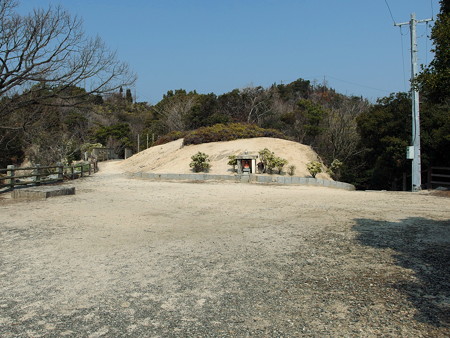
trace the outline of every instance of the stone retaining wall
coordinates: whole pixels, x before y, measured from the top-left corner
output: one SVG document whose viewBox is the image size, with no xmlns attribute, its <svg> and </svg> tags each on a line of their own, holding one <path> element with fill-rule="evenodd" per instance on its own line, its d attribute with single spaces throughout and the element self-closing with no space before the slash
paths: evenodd
<svg viewBox="0 0 450 338">
<path fill-rule="evenodd" d="M 67 195 L 75 195 L 75 187 L 59 186 L 39 186 L 37 187 L 32 187 L 21 189 L 12 190 L 11 195 L 13 199 L 28 199 L 32 200 L 39 199 L 45 199 L 51 197 Z"/>
<path fill-rule="evenodd" d="M 154 180 L 176 180 L 199 181 L 206 181 L 210 180 L 219 181 L 227 181 L 243 183 L 264 183 L 268 184 L 272 183 L 279 184 L 308 185 L 327 187 L 348 190 L 355 190 L 355 187 L 349 183 L 313 178 L 290 176 L 273 176 L 252 174 L 240 175 L 228 175 L 206 174 L 202 173 L 196 174 L 169 174 L 147 173 L 127 173 L 131 177 Z"/>
</svg>

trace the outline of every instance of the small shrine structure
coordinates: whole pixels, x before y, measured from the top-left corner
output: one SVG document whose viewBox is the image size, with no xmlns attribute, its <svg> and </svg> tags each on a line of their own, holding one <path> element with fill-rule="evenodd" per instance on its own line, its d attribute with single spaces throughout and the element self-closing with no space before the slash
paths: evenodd
<svg viewBox="0 0 450 338">
<path fill-rule="evenodd" d="M 256 159 L 258 158 L 258 154 L 249 154 L 247 151 L 242 154 L 236 156 L 237 164 L 237 173 L 240 174 L 255 174 L 257 171 Z"/>
</svg>

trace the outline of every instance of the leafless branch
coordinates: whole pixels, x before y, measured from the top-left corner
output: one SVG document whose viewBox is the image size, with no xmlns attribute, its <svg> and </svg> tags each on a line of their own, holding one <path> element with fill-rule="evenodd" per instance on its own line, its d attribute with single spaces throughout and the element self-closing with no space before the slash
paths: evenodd
<svg viewBox="0 0 450 338">
<path fill-rule="evenodd" d="M 50 7 L 45 10 L 39 9 L 26 16 L 21 16 L 14 11 L 17 4 L 14 0 L 0 0 L 0 118 L 18 109 L 38 103 L 45 103 L 48 99 L 57 97 L 62 99 L 69 100 L 73 104 L 83 97 L 92 94 L 101 94 L 113 91 L 122 86 L 130 86 L 136 81 L 135 73 L 131 72 L 127 64 L 117 60 L 116 54 L 107 48 L 100 38 L 87 38 L 82 29 L 82 21 L 77 17 L 73 17 L 60 7 Z M 75 86 L 82 87 L 87 91 L 74 94 L 67 89 Z"/>
</svg>

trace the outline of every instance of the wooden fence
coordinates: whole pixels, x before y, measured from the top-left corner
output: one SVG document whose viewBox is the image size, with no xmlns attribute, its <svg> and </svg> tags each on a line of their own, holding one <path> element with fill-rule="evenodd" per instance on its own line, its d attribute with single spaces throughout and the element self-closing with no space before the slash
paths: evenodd
<svg viewBox="0 0 450 338">
<path fill-rule="evenodd" d="M 426 172 L 426 185 L 427 189 L 432 189 L 439 186 L 450 187 L 450 167 L 430 167 Z"/>
<path fill-rule="evenodd" d="M 13 165 L 9 165 L 6 169 L 0 169 L 0 188 L 7 188 L 14 189 L 15 186 L 36 185 L 61 182 L 65 179 L 74 179 L 88 175 L 90 175 L 98 171 L 97 162 L 90 162 L 88 163 L 81 163 L 70 166 L 64 166 L 63 164 L 59 163 L 53 166 L 41 166 L 37 163 L 34 167 L 17 168 Z"/>
</svg>

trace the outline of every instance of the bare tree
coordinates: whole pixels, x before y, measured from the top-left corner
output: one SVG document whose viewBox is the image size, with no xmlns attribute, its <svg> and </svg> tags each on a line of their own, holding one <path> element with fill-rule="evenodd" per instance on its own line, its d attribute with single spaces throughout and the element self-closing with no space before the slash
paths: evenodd
<svg viewBox="0 0 450 338">
<path fill-rule="evenodd" d="M 162 101 L 152 108 L 161 119 L 167 129 L 167 132 L 176 131 L 184 131 L 186 128 L 186 116 L 192 108 L 196 103 L 198 98 L 198 95 L 194 93 L 187 93 L 183 90 L 179 90 L 172 96 L 165 97 Z"/>
<path fill-rule="evenodd" d="M 246 115 L 246 123 L 255 123 L 260 125 L 264 117 L 271 112 L 270 95 L 269 91 L 261 87 L 246 87 L 241 90 L 241 95 L 243 99 L 244 103 L 244 112 Z"/>
<path fill-rule="evenodd" d="M 117 60 L 115 53 L 109 50 L 99 37 L 91 38 L 86 37 L 82 29 L 80 19 L 71 15 L 59 7 L 50 7 L 46 10 L 36 9 L 30 15 L 22 16 L 14 12 L 18 2 L 11 0 L 0 0 L 0 119 L 22 108 L 38 104 L 54 104 L 53 98 L 59 98 L 58 106 L 65 103 L 73 105 L 80 99 L 89 95 L 106 93 L 116 90 L 122 86 L 128 86 L 133 84 L 136 78 L 135 74 L 131 72 L 127 64 Z M 80 85 L 87 90 L 75 92 L 67 89 Z"/>
<path fill-rule="evenodd" d="M 350 158 L 358 154 L 361 150 L 358 146 L 360 137 L 357 128 L 357 117 L 362 113 L 368 109 L 369 105 L 368 101 L 352 98 L 344 100 L 339 107 L 334 107 L 330 109 L 325 122 L 325 131 L 322 137 L 321 145 L 320 149 L 322 154 L 329 159 L 330 163 L 334 159 L 338 159 L 343 162 L 345 162 Z"/>
</svg>

